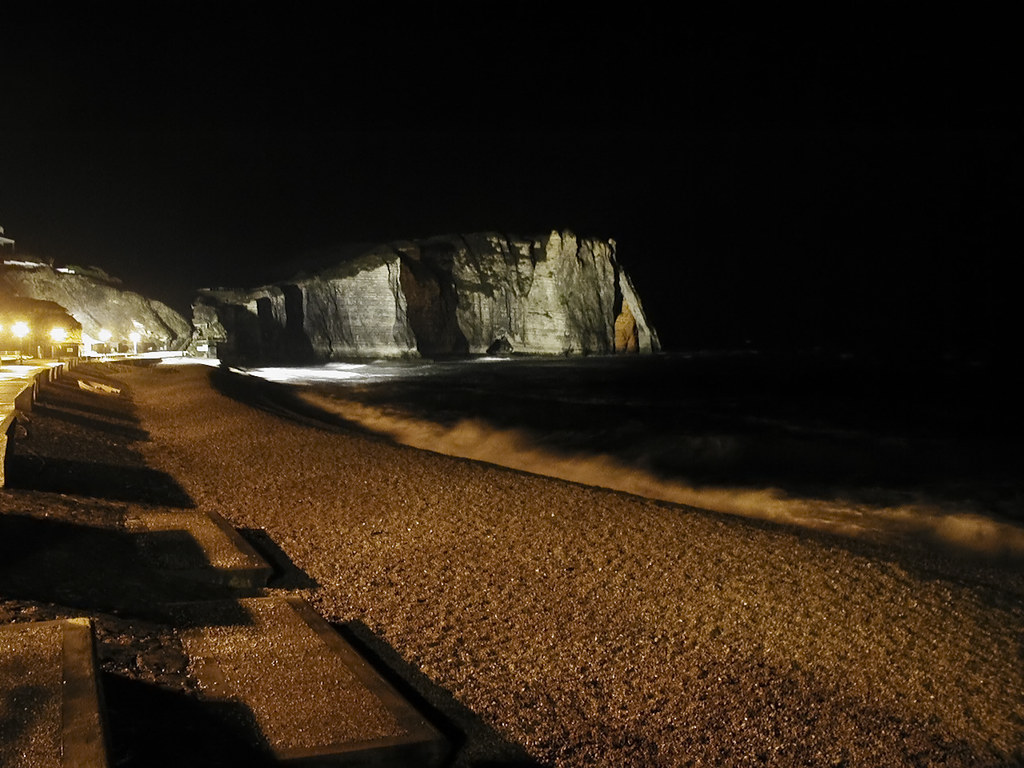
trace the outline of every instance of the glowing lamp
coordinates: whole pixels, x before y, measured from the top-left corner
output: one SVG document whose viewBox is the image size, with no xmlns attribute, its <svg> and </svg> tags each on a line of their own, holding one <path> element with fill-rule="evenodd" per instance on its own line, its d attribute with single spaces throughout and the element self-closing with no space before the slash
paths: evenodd
<svg viewBox="0 0 1024 768">
<path fill-rule="evenodd" d="M 27 335 L 29 332 L 29 326 L 23 321 L 17 321 L 12 327 L 12 333 L 20 339 Z"/>
<path fill-rule="evenodd" d="M 99 330 L 98 336 L 100 341 L 105 343 L 109 341 L 112 337 L 112 332 L 106 329 Z"/>
<path fill-rule="evenodd" d="M 51 330 L 50 335 L 51 340 L 55 343 L 63 343 L 66 339 L 68 335 L 66 329 L 60 327 L 56 327 Z"/>
</svg>

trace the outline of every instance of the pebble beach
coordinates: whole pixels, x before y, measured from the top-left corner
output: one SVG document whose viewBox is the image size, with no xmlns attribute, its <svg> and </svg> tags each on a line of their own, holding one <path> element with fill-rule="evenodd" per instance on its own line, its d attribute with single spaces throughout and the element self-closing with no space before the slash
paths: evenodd
<svg viewBox="0 0 1024 768">
<path fill-rule="evenodd" d="M 629 495 L 416 449 L 268 407 L 257 386 L 234 388 L 231 375 L 202 366 L 161 366 L 116 372 L 127 386 L 148 440 L 139 446 L 147 465 L 174 478 L 196 506 L 222 515 L 239 529 L 261 531 L 311 580 L 302 594 L 334 625 L 362 628 L 427 684 L 424 699 L 441 690 L 483 723 L 488 731 L 544 766 L 1000 766 L 1024 764 L 1024 576 L 1019 564 L 953 556 L 943 551 L 895 549 Z M 486 757 L 488 745 L 470 736 L 455 760 L 457 765 L 502 764 Z"/>
</svg>

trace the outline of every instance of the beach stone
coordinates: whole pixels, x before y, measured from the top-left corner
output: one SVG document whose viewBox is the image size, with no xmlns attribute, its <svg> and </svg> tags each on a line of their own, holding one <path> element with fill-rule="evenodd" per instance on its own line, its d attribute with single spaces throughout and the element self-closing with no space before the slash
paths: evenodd
<svg viewBox="0 0 1024 768">
<path fill-rule="evenodd" d="M 494 341 L 487 349 L 486 351 L 488 355 L 502 355 L 511 354 L 514 350 L 510 342 L 503 336 Z"/>
</svg>

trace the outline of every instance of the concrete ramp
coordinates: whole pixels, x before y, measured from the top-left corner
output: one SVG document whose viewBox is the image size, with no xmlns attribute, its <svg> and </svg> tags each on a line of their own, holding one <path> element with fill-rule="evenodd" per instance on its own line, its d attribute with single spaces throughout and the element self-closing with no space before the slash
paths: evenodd
<svg viewBox="0 0 1024 768">
<path fill-rule="evenodd" d="M 192 580 L 218 584 L 238 589 L 265 587 L 274 570 L 240 535 L 229 523 L 216 513 L 193 510 L 138 512 L 126 520 L 129 531 L 140 534 L 140 548 L 151 566 Z"/>
<path fill-rule="evenodd" d="M 449 752 L 444 738 L 305 602 L 297 598 L 252 598 L 235 601 L 196 603 L 179 606 L 183 640 L 196 679 L 210 698 L 238 702 L 252 712 L 261 737 L 276 760 L 287 764 L 346 766 L 439 766 Z"/>
<path fill-rule="evenodd" d="M 108 766 L 100 705 L 91 621 L 87 619 L 64 620 L 0 626 L 0 764 L 6 768 L 103 768 Z"/>
</svg>

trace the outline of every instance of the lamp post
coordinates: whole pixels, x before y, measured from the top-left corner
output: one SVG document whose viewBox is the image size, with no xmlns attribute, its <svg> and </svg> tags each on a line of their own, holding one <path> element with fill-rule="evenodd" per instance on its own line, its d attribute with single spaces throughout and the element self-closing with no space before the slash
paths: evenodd
<svg viewBox="0 0 1024 768">
<path fill-rule="evenodd" d="M 54 327 L 50 333 L 50 338 L 53 343 L 51 346 L 51 357 L 56 359 L 55 350 L 55 346 L 63 343 L 67 337 L 67 330 L 61 327 Z"/>
<path fill-rule="evenodd" d="M 103 345 L 103 352 L 98 354 L 109 354 L 109 350 L 108 343 L 112 337 L 112 332 L 107 329 L 101 329 L 98 333 L 98 342 Z M 90 352 L 97 353 L 96 349 L 90 346 Z"/>
<path fill-rule="evenodd" d="M 18 321 L 13 325 L 11 329 L 13 333 L 19 340 L 19 365 L 23 363 L 23 344 L 24 338 L 29 332 L 29 326 L 23 321 Z"/>
<path fill-rule="evenodd" d="M 133 354 L 136 355 L 138 354 L 138 343 L 141 339 L 141 335 L 136 331 L 132 331 L 129 335 L 129 339 L 133 344 Z"/>
</svg>

